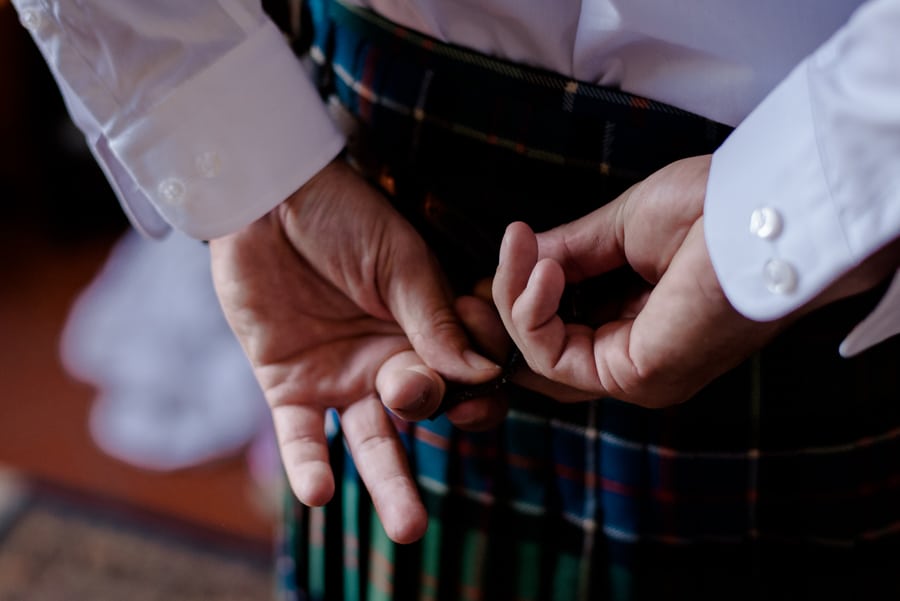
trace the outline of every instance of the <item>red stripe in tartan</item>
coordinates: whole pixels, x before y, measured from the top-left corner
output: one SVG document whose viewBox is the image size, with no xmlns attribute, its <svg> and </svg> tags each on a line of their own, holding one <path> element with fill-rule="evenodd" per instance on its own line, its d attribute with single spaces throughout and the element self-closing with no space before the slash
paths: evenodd
<svg viewBox="0 0 900 601">
<path fill-rule="evenodd" d="M 373 90 L 375 89 L 374 83 L 377 67 L 380 61 L 380 52 L 377 46 L 372 46 L 366 54 L 365 63 L 360 79 L 362 84 L 366 89 Z M 359 112 L 362 117 L 368 121 L 371 121 L 373 109 L 375 102 L 367 98 L 365 94 L 358 94 L 358 100 Z"/>
<path fill-rule="evenodd" d="M 652 488 L 638 487 L 608 478 L 597 479 L 595 474 L 574 466 L 554 463 L 553 469 L 557 476 L 566 480 L 583 483 L 585 489 L 598 489 L 604 492 L 626 497 L 646 496 L 661 504 L 690 503 L 722 504 L 727 503 L 753 503 L 757 501 L 756 491 L 752 489 L 718 494 L 677 492 L 673 477 L 675 472 L 668 469 L 660 469 L 661 474 L 667 474 L 665 483 Z M 879 479 L 863 483 L 855 487 L 836 491 L 808 491 L 790 495 L 792 500 L 812 502 L 836 502 L 869 497 L 900 488 L 900 474 L 894 473 Z M 454 451 L 460 458 L 475 459 L 496 459 L 499 451 L 496 447 L 478 446 L 465 439 L 459 441 Z M 509 468 L 527 471 L 537 471 L 549 464 L 545 460 L 514 453 L 507 453 L 503 456 Z M 415 428 L 415 435 L 417 440 L 444 451 L 449 451 L 451 447 L 449 439 L 424 428 Z M 672 466 L 678 464 L 677 455 L 669 455 L 667 460 L 660 463 Z M 408 425 L 403 426 L 408 431 Z"/>
<path fill-rule="evenodd" d="M 668 488 L 655 488 L 637 487 L 607 478 L 598 479 L 596 474 L 568 465 L 554 464 L 553 468 L 556 475 L 563 479 L 582 483 L 586 489 L 598 489 L 605 492 L 628 497 L 648 496 L 661 503 L 696 502 L 710 503 L 745 502 L 753 499 L 753 491 L 749 490 L 725 494 L 690 494 L 678 493 Z M 455 449 L 461 458 L 496 458 L 498 449 L 475 446 L 468 441 L 462 440 Z M 507 453 L 504 457 L 509 468 L 536 471 L 546 465 L 547 462 L 515 453 Z M 424 428 L 416 428 L 415 435 L 419 441 L 445 451 L 450 450 L 450 440 Z"/>
<path fill-rule="evenodd" d="M 583 482 L 586 488 L 592 489 L 597 487 L 598 480 L 596 474 L 591 472 L 586 472 L 583 470 L 569 465 L 555 464 L 555 473 L 559 476 L 565 479 L 574 481 Z M 621 486 L 623 490 L 632 488 L 629 485 L 617 483 L 613 483 L 613 481 L 609 481 L 612 487 Z M 606 490 L 605 479 L 601 479 L 600 482 L 601 489 Z"/>
<path fill-rule="evenodd" d="M 359 540 L 355 533 L 348 528 L 344 533 L 343 539 L 344 545 L 344 554 L 343 558 L 345 569 L 358 570 L 359 568 Z"/>
<path fill-rule="evenodd" d="M 476 586 L 471 585 L 467 584 L 461 584 L 460 587 L 461 598 L 468 601 L 479 601 L 483 598 L 481 590 Z"/>
<path fill-rule="evenodd" d="M 630 98 L 631 104 L 633 107 L 641 109 L 646 109 L 650 107 L 650 101 L 646 99 L 641 97 L 634 96 Z"/>
<path fill-rule="evenodd" d="M 466 458 L 489 459 L 496 459 L 498 456 L 498 449 L 496 445 L 484 446 L 476 444 L 464 438 L 458 441 L 456 449 L 458 455 Z"/>
<path fill-rule="evenodd" d="M 425 428 L 416 428 L 414 432 L 415 438 L 419 441 L 433 447 L 444 451 L 448 451 L 450 447 L 450 443 L 449 439 Z"/>
<path fill-rule="evenodd" d="M 605 492 L 627 497 L 636 497 L 647 496 L 662 504 L 687 503 L 685 502 L 711 504 L 752 502 L 755 498 L 755 492 L 751 490 L 720 494 L 687 494 L 667 488 L 654 488 L 649 490 L 645 487 L 638 487 L 607 478 L 601 478 L 599 482 L 600 489 Z"/>
<path fill-rule="evenodd" d="M 862 484 L 857 487 L 825 492 L 808 491 L 800 490 L 796 492 L 792 491 L 789 497 L 792 501 L 801 501 L 810 503 L 817 502 L 845 502 L 874 496 L 882 492 L 886 492 L 900 488 L 900 474 L 895 473 L 879 479 Z"/>
<path fill-rule="evenodd" d="M 624 496 L 636 496 L 641 493 L 641 489 L 624 483 L 611 480 L 607 478 L 602 478 L 600 481 L 600 487 L 602 491 Z"/>
<path fill-rule="evenodd" d="M 369 557 L 370 564 L 368 572 L 368 580 L 369 584 L 378 590 L 390 594 L 393 592 L 393 580 L 394 566 L 391 560 L 374 547 L 371 547 Z"/>
<path fill-rule="evenodd" d="M 499 449 L 494 446 L 479 446 L 466 439 L 460 439 L 453 451 L 459 457 L 469 459 L 497 459 Z M 507 464 L 511 467 L 525 470 L 534 471 L 548 464 L 548 462 L 524 455 L 513 453 L 505 453 L 504 458 Z M 414 436 L 418 441 L 443 451 L 450 451 L 451 443 L 449 439 L 434 432 L 423 428 L 416 428 Z M 584 471 L 579 471 L 580 475 L 573 474 L 571 479 L 584 480 Z M 562 470 L 570 469 L 565 466 L 558 466 Z"/>
<path fill-rule="evenodd" d="M 549 464 L 547 461 L 528 456 L 518 454 L 508 453 L 506 456 L 506 461 L 508 465 L 514 468 L 530 471 L 535 471 Z M 572 479 L 579 479 L 581 478 L 575 477 Z M 561 468 L 565 466 L 557 466 Z"/>
</svg>

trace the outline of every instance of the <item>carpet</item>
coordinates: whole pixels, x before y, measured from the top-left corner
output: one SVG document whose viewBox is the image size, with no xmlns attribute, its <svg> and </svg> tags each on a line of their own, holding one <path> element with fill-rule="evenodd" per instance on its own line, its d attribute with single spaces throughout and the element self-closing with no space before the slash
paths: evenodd
<svg viewBox="0 0 900 601">
<path fill-rule="evenodd" d="M 253 601 L 273 599 L 271 557 L 265 557 L 257 550 L 249 551 L 184 534 L 135 517 L 52 496 L 30 495 L 14 506 L 0 507 L 0 601 L 164 601 Z"/>
</svg>

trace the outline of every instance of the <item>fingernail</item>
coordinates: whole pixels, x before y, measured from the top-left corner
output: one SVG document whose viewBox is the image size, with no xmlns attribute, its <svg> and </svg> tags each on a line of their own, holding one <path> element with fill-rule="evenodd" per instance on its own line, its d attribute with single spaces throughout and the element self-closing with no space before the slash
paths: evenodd
<svg viewBox="0 0 900 601">
<path fill-rule="evenodd" d="M 431 371 L 424 366 L 419 365 L 415 365 L 404 368 L 408 371 L 414 373 L 425 380 L 420 379 L 421 384 L 423 391 L 423 395 L 435 385 L 434 377 Z"/>
<path fill-rule="evenodd" d="M 473 368 L 479 370 L 488 370 L 497 371 L 501 370 L 500 366 L 476 353 L 471 350 L 465 350 L 462 354 L 463 358 L 468 365 Z"/>
<path fill-rule="evenodd" d="M 417 411 L 427 404 L 435 396 L 436 392 L 440 387 L 440 383 L 435 381 L 433 373 L 424 366 L 416 365 L 405 368 L 406 370 L 414 373 L 418 376 L 417 380 L 420 387 L 419 395 L 415 401 L 409 406 L 409 410 L 413 411 Z"/>
<path fill-rule="evenodd" d="M 433 381 L 432 372 L 428 368 L 423 365 L 414 365 L 404 368 L 407 370 L 426 377 L 429 381 Z"/>
</svg>

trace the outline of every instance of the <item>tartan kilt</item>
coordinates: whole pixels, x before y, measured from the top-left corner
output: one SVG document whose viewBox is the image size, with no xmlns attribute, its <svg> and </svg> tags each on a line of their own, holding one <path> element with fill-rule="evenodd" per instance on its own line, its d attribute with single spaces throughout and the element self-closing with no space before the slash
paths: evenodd
<svg viewBox="0 0 900 601">
<path fill-rule="evenodd" d="M 459 432 L 443 417 L 412 424 L 396 420 L 430 518 L 426 537 L 412 545 L 395 545 L 385 536 L 333 418 L 330 457 L 338 482 L 335 498 L 324 507 L 311 509 L 287 500 L 279 565 L 280 598 L 377 600 L 776 599 L 900 599 L 900 342 L 890 340 L 850 360 L 838 357 L 840 339 L 876 304 L 883 287 L 803 318 L 761 351 L 680 406 L 652 411 L 609 399 L 565 405 L 513 388 L 510 413 L 501 427 L 486 433 Z M 405 30 L 366 11 L 320 0 L 308 4 L 315 27 L 311 51 L 324 95 L 355 128 L 348 147 L 350 158 L 418 229 L 440 259 L 457 291 L 467 294 L 476 280 L 493 275 L 501 236 L 507 223 L 523 219 L 538 231 L 586 214 L 672 160 L 714 151 L 730 128 L 657 102 L 494 59 Z M 598 291 L 628 285 L 627 273 L 614 273 L 573 294 L 599 303 Z"/>
</svg>

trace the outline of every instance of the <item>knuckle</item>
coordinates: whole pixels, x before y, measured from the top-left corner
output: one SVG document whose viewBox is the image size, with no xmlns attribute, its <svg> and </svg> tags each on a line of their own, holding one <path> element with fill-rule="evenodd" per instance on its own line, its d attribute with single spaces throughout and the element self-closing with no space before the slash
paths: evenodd
<svg viewBox="0 0 900 601">
<path fill-rule="evenodd" d="M 370 433 L 357 440 L 353 446 L 355 449 L 357 457 L 369 456 L 383 454 L 381 453 L 393 447 L 393 439 L 389 436 L 379 433 Z"/>
<path fill-rule="evenodd" d="M 425 327 L 417 329 L 408 333 L 408 338 L 415 349 L 429 349 L 437 343 L 453 340 L 461 333 L 461 326 L 454 312 L 448 307 L 438 307 L 431 311 L 429 321 Z"/>
</svg>

